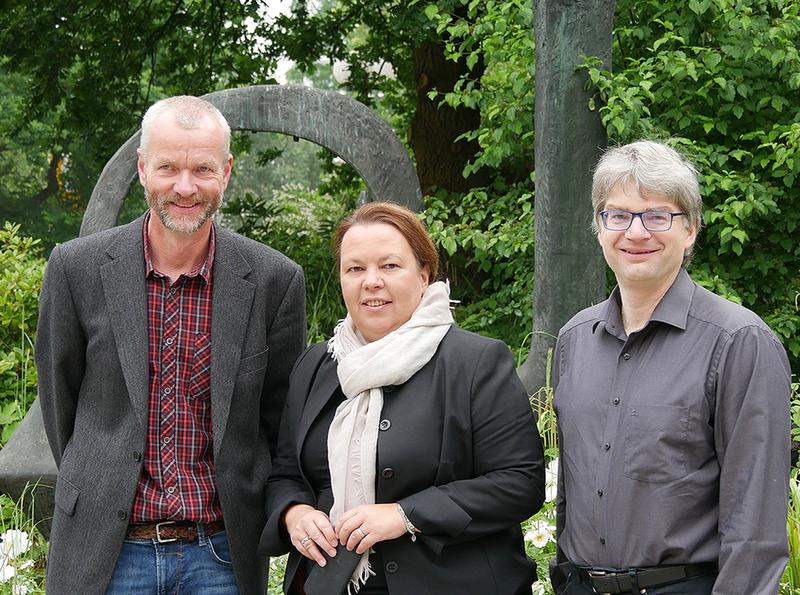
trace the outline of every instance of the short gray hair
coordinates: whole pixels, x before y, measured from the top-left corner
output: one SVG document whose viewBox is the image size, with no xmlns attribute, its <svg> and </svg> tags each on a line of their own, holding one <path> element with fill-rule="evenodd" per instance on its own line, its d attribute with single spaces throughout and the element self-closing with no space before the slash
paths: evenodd
<svg viewBox="0 0 800 595">
<path fill-rule="evenodd" d="M 600 212 L 604 209 L 609 193 L 618 185 L 634 184 L 641 195 L 655 194 L 663 196 L 677 205 L 680 211 L 686 212 L 688 226 L 694 226 L 698 234 L 702 225 L 702 199 L 700 193 L 697 170 L 682 154 L 665 144 L 649 140 L 640 140 L 629 144 L 609 149 L 600 159 L 593 174 L 592 193 L 592 203 L 594 212 L 592 227 L 596 234 L 599 230 L 598 221 Z"/>
<path fill-rule="evenodd" d="M 157 101 L 147 110 L 142 119 L 140 145 L 141 152 L 146 154 L 152 133 L 153 123 L 163 114 L 170 112 L 174 114 L 175 122 L 182 128 L 188 130 L 194 129 L 199 127 L 204 116 L 211 116 L 219 126 L 222 133 L 223 149 L 223 159 L 227 158 L 230 151 L 230 141 L 231 131 L 228 123 L 220 111 L 212 104 L 204 99 L 192 96 L 185 95 L 171 97 Z"/>
</svg>

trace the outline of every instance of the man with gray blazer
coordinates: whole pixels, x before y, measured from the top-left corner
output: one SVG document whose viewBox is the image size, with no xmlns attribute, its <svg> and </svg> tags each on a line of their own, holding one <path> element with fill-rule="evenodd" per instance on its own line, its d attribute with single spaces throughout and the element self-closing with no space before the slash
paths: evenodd
<svg viewBox="0 0 800 595">
<path fill-rule="evenodd" d="M 51 255 L 42 289 L 36 350 L 40 398 L 47 435 L 59 469 L 47 572 L 47 594 L 215 592 L 264 594 L 269 561 L 257 554 L 257 544 L 265 521 L 266 487 L 290 370 L 305 343 L 304 279 L 301 267 L 274 250 L 213 225 L 212 216 L 220 204 L 231 173 L 230 128 L 219 111 L 203 99 L 181 96 L 156 102 L 143 117 L 138 171 L 150 211 L 134 222 L 57 246 Z"/>
</svg>

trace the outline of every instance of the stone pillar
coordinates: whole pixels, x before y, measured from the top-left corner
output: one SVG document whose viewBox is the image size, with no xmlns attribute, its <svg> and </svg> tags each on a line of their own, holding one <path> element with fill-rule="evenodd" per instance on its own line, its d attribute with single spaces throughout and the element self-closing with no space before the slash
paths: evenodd
<svg viewBox="0 0 800 595">
<path fill-rule="evenodd" d="M 576 68 L 585 55 L 599 57 L 610 70 L 615 0 L 534 0 L 536 52 L 535 83 L 535 255 L 533 303 L 533 332 L 529 357 L 518 371 L 527 389 L 532 393 L 545 385 L 547 375 L 546 364 L 548 351 L 553 348 L 559 328 L 578 310 L 604 299 L 605 267 L 598 244 L 590 230 L 591 212 L 590 192 L 592 171 L 606 144 L 606 134 L 600 122 L 598 112 L 589 110 L 586 72 Z"/>
</svg>

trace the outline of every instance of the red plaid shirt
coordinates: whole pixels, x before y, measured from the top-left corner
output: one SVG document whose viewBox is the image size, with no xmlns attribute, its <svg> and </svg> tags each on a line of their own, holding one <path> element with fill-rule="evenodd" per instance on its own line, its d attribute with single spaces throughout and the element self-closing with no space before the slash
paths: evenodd
<svg viewBox="0 0 800 595">
<path fill-rule="evenodd" d="M 148 426 L 143 466 L 138 483 L 130 522 L 139 523 L 166 520 L 185 520 L 208 522 L 223 518 L 216 486 L 216 476 L 213 454 L 210 390 L 211 352 L 210 348 L 212 272 L 216 235 L 212 227 L 207 258 L 197 270 L 187 275 L 182 275 L 171 286 L 169 279 L 154 268 L 148 246 L 148 214 L 144 226 L 144 254 L 146 265 L 147 307 L 148 317 L 149 403 Z"/>
</svg>

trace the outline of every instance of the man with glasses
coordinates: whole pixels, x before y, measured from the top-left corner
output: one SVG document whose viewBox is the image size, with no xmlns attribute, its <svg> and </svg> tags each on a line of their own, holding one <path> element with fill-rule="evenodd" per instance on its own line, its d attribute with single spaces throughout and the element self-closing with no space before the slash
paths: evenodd
<svg viewBox="0 0 800 595">
<path fill-rule="evenodd" d="M 553 360 L 553 381 L 561 451 L 558 506 L 558 558 L 551 571 L 556 593 L 743 594 L 775 594 L 788 557 L 786 527 L 790 443 L 789 422 L 790 367 L 783 348 L 759 316 L 698 286 L 684 270 L 701 225 L 702 207 L 697 172 L 680 154 L 660 142 L 640 141 L 608 151 L 599 162 L 592 181 L 593 225 L 605 258 L 618 282 L 609 299 L 579 313 L 561 329 Z"/>
</svg>

